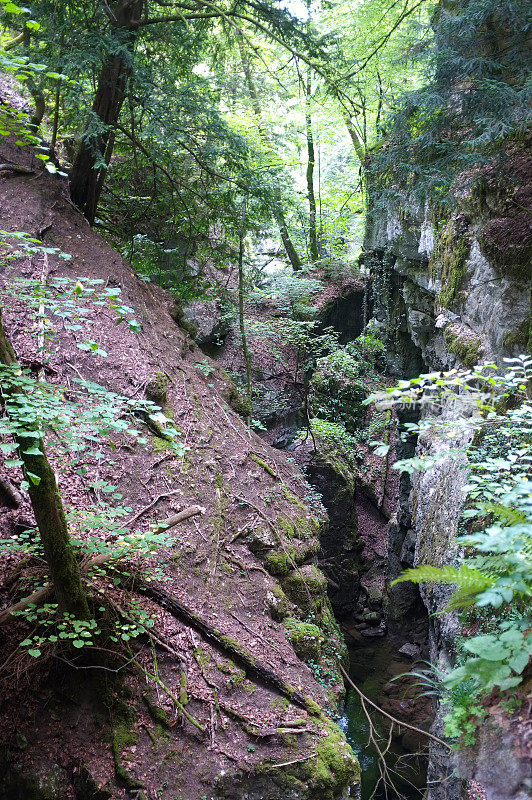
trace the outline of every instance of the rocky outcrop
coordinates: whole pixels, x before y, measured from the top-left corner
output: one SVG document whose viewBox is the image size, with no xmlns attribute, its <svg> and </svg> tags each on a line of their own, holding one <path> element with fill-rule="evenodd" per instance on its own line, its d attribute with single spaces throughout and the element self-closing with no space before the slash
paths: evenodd
<svg viewBox="0 0 532 800">
<path fill-rule="evenodd" d="M 388 370 L 402 377 L 456 367 L 469 367 L 486 359 L 501 365 L 504 358 L 526 351 L 530 336 L 530 287 L 532 244 L 532 227 L 530 222 L 532 158 L 516 147 L 496 167 L 487 165 L 474 176 L 464 176 L 455 188 L 456 210 L 444 217 L 431 206 L 412 206 L 400 216 L 391 210 L 387 215 L 376 215 L 368 223 L 364 261 L 373 278 L 374 317 L 386 346 Z M 459 553 L 455 540 L 463 499 L 461 490 L 468 476 L 459 460 L 445 454 L 450 444 L 436 437 L 418 444 L 415 439 L 397 444 L 399 458 L 424 453 L 442 456 L 433 467 L 414 476 L 401 475 L 398 510 L 388 525 L 388 577 L 395 578 L 404 568 L 423 563 L 441 566 L 455 562 Z M 489 800 L 521 800 L 530 786 L 530 769 L 515 750 L 512 737 L 502 721 L 500 731 L 487 725 L 480 730 L 476 747 L 450 757 L 447 750 L 431 742 L 427 800 L 457 800 L 465 795 L 465 779 L 474 779 L 484 787 Z M 455 662 L 454 640 L 461 630 L 458 618 L 451 614 L 441 615 L 451 591 L 445 587 L 418 588 L 408 583 L 389 588 L 389 615 L 397 624 L 409 625 L 421 600 L 429 614 L 430 661 L 445 669 Z M 442 710 L 437 712 L 433 730 L 441 735 L 444 726 Z M 461 433 L 461 441 L 453 440 L 453 447 L 468 447 L 469 434 Z M 403 417 L 402 422 L 415 421 L 415 416 Z M 451 411 L 444 408 L 441 417 L 451 416 Z"/>
<path fill-rule="evenodd" d="M 424 207 L 414 204 L 399 217 L 391 208 L 387 216 L 371 216 L 367 227 L 365 264 L 374 275 L 374 314 L 387 345 L 389 367 L 396 375 L 411 376 L 425 367 L 430 370 L 472 365 L 482 360 L 494 360 L 500 364 L 503 358 L 527 350 L 530 325 L 530 286 L 532 247 L 532 227 L 530 222 L 532 158 L 521 151 L 509 153 L 503 164 L 485 168 L 456 187 L 456 211 L 445 217 L 428 205 Z"/>
</svg>

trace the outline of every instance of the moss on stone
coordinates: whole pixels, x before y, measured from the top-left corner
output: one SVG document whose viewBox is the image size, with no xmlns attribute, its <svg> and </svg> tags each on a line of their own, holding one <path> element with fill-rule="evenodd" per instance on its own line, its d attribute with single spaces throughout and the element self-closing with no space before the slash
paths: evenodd
<svg viewBox="0 0 532 800">
<path fill-rule="evenodd" d="M 481 343 L 479 338 L 472 336 L 465 336 L 454 330 L 453 326 L 449 326 L 445 329 L 444 338 L 448 351 L 460 359 L 465 366 L 470 367 L 478 363 L 480 357 Z"/>
<path fill-rule="evenodd" d="M 133 728 L 135 717 L 131 709 L 127 707 L 125 703 L 120 702 L 115 705 L 115 715 L 114 724 L 111 736 L 111 748 L 115 765 L 116 776 L 128 790 L 136 790 L 144 788 L 144 784 L 139 780 L 133 777 L 125 767 L 122 760 L 122 752 L 125 747 L 135 745 L 138 740 L 138 734 Z"/>
<path fill-rule="evenodd" d="M 283 484 L 281 488 L 283 494 L 286 500 L 293 505 L 299 507 L 297 508 L 305 509 L 305 506 L 297 496 L 292 492 Z"/>
<path fill-rule="evenodd" d="M 318 664 L 321 659 L 323 639 L 320 629 L 315 624 L 302 622 L 294 618 L 288 618 L 283 622 L 287 630 L 289 639 L 296 653 L 301 660 L 306 661 L 312 661 Z"/>
<path fill-rule="evenodd" d="M 166 374 L 160 371 L 157 371 L 147 384 L 145 390 L 145 394 L 147 399 L 163 407 L 167 400 L 167 392 L 168 380 Z"/>
<path fill-rule="evenodd" d="M 298 542 L 294 542 L 294 559 L 296 564 L 300 566 L 314 559 L 318 552 L 320 547 L 319 541 L 315 539 Z"/>
<path fill-rule="evenodd" d="M 273 619 L 277 621 L 281 621 L 290 615 L 291 606 L 283 590 L 278 585 L 274 585 L 271 590 L 268 591 L 266 598 L 266 604 Z"/>
<path fill-rule="evenodd" d="M 435 278 L 438 271 L 441 282 L 441 289 L 437 299 L 438 304 L 443 307 L 448 308 L 460 299 L 459 290 L 466 276 L 467 271 L 466 262 L 470 248 L 470 243 L 464 234 L 459 234 L 456 229 L 455 221 L 451 219 L 442 227 L 438 239 L 430 260 L 431 275 Z"/>
<path fill-rule="evenodd" d="M 181 302 L 176 299 L 174 304 L 169 313 L 176 324 L 193 339 L 195 339 L 198 331 L 196 325 L 186 320 L 184 316 L 184 311 Z"/>
<path fill-rule="evenodd" d="M 292 571 L 282 580 L 281 584 L 284 591 L 289 598 L 305 615 L 318 613 L 321 611 L 326 594 L 326 580 L 324 575 L 314 565 L 305 565 Z"/>
<path fill-rule="evenodd" d="M 349 787 L 360 781 L 360 765 L 348 744 L 340 728 L 331 722 L 327 722 L 327 736 L 322 738 L 317 747 L 317 758 L 309 762 L 310 780 L 314 788 L 323 791 L 323 800 L 331 800 L 339 795 L 344 787 Z"/>
<path fill-rule="evenodd" d="M 293 548 L 287 548 L 287 552 L 270 550 L 263 558 L 263 563 L 266 570 L 272 575 L 280 577 L 286 576 L 291 569 L 294 563 L 294 553 Z"/>
<path fill-rule="evenodd" d="M 532 317 L 528 317 L 513 329 L 507 332 L 503 337 L 503 341 L 504 347 L 511 351 L 515 349 L 519 350 L 521 353 L 526 351 L 529 339 Z"/>
</svg>

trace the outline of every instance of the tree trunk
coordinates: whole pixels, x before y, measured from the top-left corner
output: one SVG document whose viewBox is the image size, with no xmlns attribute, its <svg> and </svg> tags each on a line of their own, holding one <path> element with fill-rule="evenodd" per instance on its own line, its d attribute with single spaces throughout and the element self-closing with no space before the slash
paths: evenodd
<svg viewBox="0 0 532 800">
<path fill-rule="evenodd" d="M 92 108 L 92 119 L 99 127 L 103 125 L 104 129 L 99 132 L 91 133 L 91 122 L 82 138 L 69 175 L 71 199 L 84 214 L 88 221 L 93 225 L 98 203 L 104 183 L 106 170 L 111 158 L 114 144 L 114 127 L 118 121 L 124 100 L 128 76 L 131 68 L 126 55 L 121 51 L 108 55 L 104 61 L 97 82 L 97 89 Z M 115 34 L 128 49 L 132 53 L 134 42 L 134 22 L 141 17 L 144 0 L 119 0 L 110 14 Z"/>
<path fill-rule="evenodd" d="M 244 280 L 243 263 L 246 209 L 246 200 L 244 200 L 241 227 L 239 235 L 238 277 L 239 323 L 242 341 L 242 345 L 246 368 L 246 392 L 251 416 L 252 410 L 252 372 L 251 355 L 248 347 L 245 327 L 244 308 Z M 250 415 L 245 421 L 250 422 Z"/>
<path fill-rule="evenodd" d="M 309 206 L 309 239 L 311 260 L 315 262 L 319 257 L 318 241 L 316 223 L 316 203 L 314 189 L 315 152 L 314 145 L 310 104 L 311 92 L 311 70 L 309 66 L 307 73 L 307 82 L 305 94 L 305 107 L 306 133 L 308 157 L 306 174 L 307 186 L 307 194 Z"/>
<path fill-rule="evenodd" d="M 265 146 L 271 149 L 271 142 L 262 117 L 262 112 L 258 95 L 253 79 L 247 53 L 241 35 L 239 35 L 238 40 L 242 66 L 246 80 L 253 110 L 258 122 L 258 126 L 259 134 Z M 273 214 L 279 228 L 281 239 L 292 268 L 296 271 L 301 269 L 301 261 L 294 245 L 291 240 L 282 205 L 282 197 L 280 189 L 277 185 L 274 189 L 274 201 Z"/>
<path fill-rule="evenodd" d="M 53 470 L 47 458 L 41 436 L 26 435 L 20 431 L 15 437 L 25 476 L 29 484 L 29 494 L 50 573 L 56 598 L 61 610 L 74 614 L 79 618 L 86 618 L 90 614 L 82 585 L 80 569 L 69 537 L 65 514 Z M 0 362 L 8 367 L 16 364 L 15 354 L 3 328 L 0 309 Z M 9 416 L 10 399 L 14 407 L 16 401 L 12 397 L 20 391 L 14 391 L 4 382 L 1 401 Z M 37 425 L 29 424 L 28 434 L 38 431 Z"/>
</svg>

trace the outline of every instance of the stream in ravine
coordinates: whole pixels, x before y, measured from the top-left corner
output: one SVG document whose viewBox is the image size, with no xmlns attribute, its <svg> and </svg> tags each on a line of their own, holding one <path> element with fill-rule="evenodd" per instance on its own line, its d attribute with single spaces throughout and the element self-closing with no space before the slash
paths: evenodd
<svg viewBox="0 0 532 800">
<path fill-rule="evenodd" d="M 419 800 L 423 795 L 426 785 L 426 758 L 416 753 L 421 744 L 414 734 L 409 734 L 405 729 L 398 735 L 396 725 L 386 761 L 396 788 L 388 786 L 387 793 L 379 780 L 380 774 L 377 753 L 369 741 L 370 725 L 355 691 L 348 687 L 343 714 L 339 723 L 361 764 L 361 800 L 368 800 L 373 796 L 377 798 Z M 412 705 L 408 699 L 401 699 L 403 692 L 396 688 L 391 678 L 410 669 L 412 665 L 404 662 L 403 658 L 384 638 L 367 645 L 354 646 L 350 648 L 350 677 L 365 695 L 379 705 L 392 702 L 386 693 L 393 686 L 392 692 L 396 695 L 395 704 L 407 714 Z M 373 711 L 371 715 L 381 736 L 380 747 L 385 748 L 388 742 L 389 725 L 381 715 Z"/>
</svg>

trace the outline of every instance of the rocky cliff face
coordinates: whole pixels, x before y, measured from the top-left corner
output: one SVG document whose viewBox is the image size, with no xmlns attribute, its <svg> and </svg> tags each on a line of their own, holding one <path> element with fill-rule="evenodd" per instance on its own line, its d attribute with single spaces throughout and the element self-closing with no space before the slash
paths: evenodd
<svg viewBox="0 0 532 800">
<path fill-rule="evenodd" d="M 529 338 L 530 318 L 530 272 L 532 252 L 532 227 L 529 210 L 532 204 L 532 158 L 523 151 L 509 153 L 506 162 L 485 169 L 456 188 L 457 207 L 454 213 L 445 215 L 428 205 L 423 208 L 413 205 L 399 217 L 395 211 L 370 218 L 366 239 L 366 265 L 374 275 L 375 317 L 387 343 L 389 369 L 403 377 L 415 374 L 422 368 L 435 370 L 493 360 L 500 363 L 503 358 L 526 350 Z"/>
<path fill-rule="evenodd" d="M 424 372 L 471 366 L 486 359 L 501 364 L 504 358 L 526 351 L 529 342 L 530 320 L 530 266 L 532 251 L 532 227 L 530 221 L 532 159 L 521 151 L 514 151 L 497 170 L 488 167 L 456 189 L 457 211 L 445 218 L 430 207 L 414 207 L 400 217 L 393 212 L 370 219 L 367 234 L 365 264 L 373 276 L 374 317 L 387 346 L 388 367 L 392 373 L 407 377 Z M 399 507 L 389 526 L 388 559 L 389 576 L 393 579 L 403 568 L 426 562 L 438 566 L 454 562 L 459 554 L 455 541 L 466 474 L 458 460 L 445 456 L 435 466 L 411 479 L 405 473 L 401 478 Z M 431 742 L 428 800 L 455 800 L 465 795 L 465 778 L 480 781 L 490 800 L 521 799 L 530 785 L 530 769 L 515 751 L 510 733 L 485 726 L 474 751 L 450 757 L 447 751 Z M 432 663 L 445 667 L 454 661 L 453 641 L 459 630 L 458 618 L 433 616 L 446 605 L 450 590 L 435 587 L 420 593 L 430 617 L 430 656 Z M 420 597 L 412 584 L 401 584 L 390 591 L 392 612 L 407 621 Z M 417 452 L 439 453 L 450 446 L 437 437 L 417 445 Z M 414 454 L 416 442 L 402 443 L 400 458 Z M 441 711 L 434 722 L 435 731 L 442 733 Z M 456 767 L 463 779 L 452 776 Z M 459 445 L 469 444 L 465 434 Z"/>
</svg>

